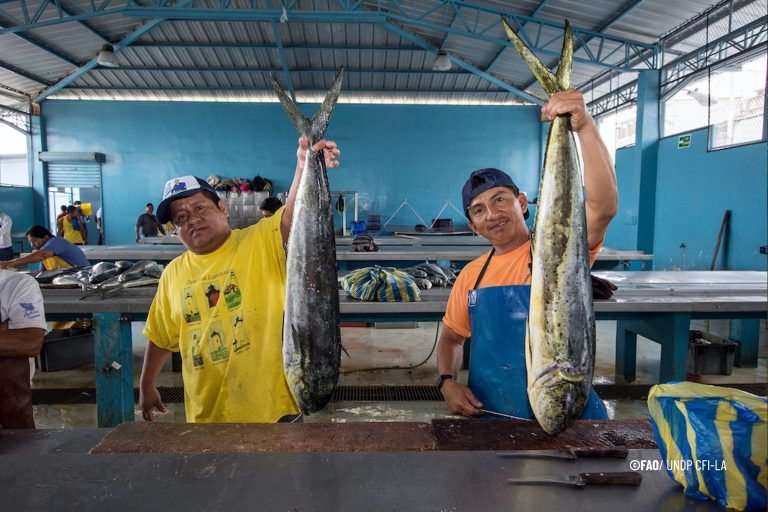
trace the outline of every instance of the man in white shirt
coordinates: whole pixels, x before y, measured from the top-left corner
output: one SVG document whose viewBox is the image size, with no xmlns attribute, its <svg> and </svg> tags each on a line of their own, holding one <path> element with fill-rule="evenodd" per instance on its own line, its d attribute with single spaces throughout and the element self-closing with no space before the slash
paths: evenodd
<svg viewBox="0 0 768 512">
<path fill-rule="evenodd" d="M 0 261 L 6 261 L 14 258 L 12 243 L 12 237 L 11 233 L 12 225 L 12 221 L 11 217 L 0 210 Z"/>
<path fill-rule="evenodd" d="M 0 270 L 0 426 L 6 429 L 35 428 L 33 416 L 29 358 L 35 356 L 40 352 L 47 329 L 44 312 L 42 294 L 35 279 L 26 274 L 4 270 Z"/>
</svg>

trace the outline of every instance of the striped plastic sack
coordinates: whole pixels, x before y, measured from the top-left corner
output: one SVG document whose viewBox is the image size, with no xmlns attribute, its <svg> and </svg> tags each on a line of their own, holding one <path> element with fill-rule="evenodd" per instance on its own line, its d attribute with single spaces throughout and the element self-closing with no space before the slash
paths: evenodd
<svg viewBox="0 0 768 512">
<path fill-rule="evenodd" d="M 379 268 L 383 281 L 377 292 L 377 300 L 384 302 L 415 302 L 420 301 L 420 290 L 413 277 L 406 273 L 391 267 Z"/>
<path fill-rule="evenodd" d="M 686 382 L 655 385 L 649 393 L 648 404 L 655 436 L 669 476 L 684 487 L 686 495 L 699 499 L 715 499 L 721 506 L 737 510 L 766 510 L 768 479 L 768 399 L 735 389 Z"/>
<path fill-rule="evenodd" d="M 384 282 L 384 278 L 379 270 L 379 267 L 365 267 L 352 271 L 342 278 L 341 283 L 342 288 L 353 298 L 363 301 L 375 301 L 377 291 Z"/>
</svg>

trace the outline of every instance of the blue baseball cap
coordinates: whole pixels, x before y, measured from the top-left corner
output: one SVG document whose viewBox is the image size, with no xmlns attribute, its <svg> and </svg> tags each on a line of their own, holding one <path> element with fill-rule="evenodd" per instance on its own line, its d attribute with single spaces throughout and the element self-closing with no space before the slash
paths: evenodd
<svg viewBox="0 0 768 512">
<path fill-rule="evenodd" d="M 194 176 L 189 175 L 171 179 L 165 184 L 162 196 L 163 198 L 157 209 L 157 217 L 159 222 L 164 224 L 170 221 L 170 205 L 175 200 L 190 196 L 206 190 L 216 194 L 214 188 L 204 180 Z"/>
<path fill-rule="evenodd" d="M 474 171 L 464 185 L 462 191 L 462 196 L 463 208 L 465 216 L 469 219 L 469 214 L 468 209 L 471 202 L 476 196 L 492 188 L 499 187 L 509 187 L 518 195 L 519 189 L 510 176 L 498 169 L 494 168 L 485 168 Z M 524 218 L 528 218 L 528 212 L 524 212 Z"/>
</svg>

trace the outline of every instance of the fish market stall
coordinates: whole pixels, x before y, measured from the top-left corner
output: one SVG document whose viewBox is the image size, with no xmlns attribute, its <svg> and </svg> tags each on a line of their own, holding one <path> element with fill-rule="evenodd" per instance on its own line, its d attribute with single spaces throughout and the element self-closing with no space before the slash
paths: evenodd
<svg viewBox="0 0 768 512">
<path fill-rule="evenodd" d="M 22 431 L 0 431 L 0 481 L 4 482 L 0 496 L 8 510 L 39 510 L 45 504 L 58 503 L 57 510 L 92 510 L 108 507 L 113 510 L 240 510 L 247 507 L 263 510 L 504 510 L 512 507 L 522 510 L 666 510 L 699 511 L 719 510 L 715 503 L 687 499 L 679 486 L 668 477 L 653 441 L 649 421 L 605 422 L 577 422 L 572 429 L 587 435 L 589 440 L 559 441 L 559 447 L 590 445 L 589 455 L 567 460 L 561 456 L 568 451 L 534 441 L 522 448 L 492 440 L 480 448 L 476 443 L 490 427 L 507 438 L 536 439 L 520 421 L 435 420 L 430 423 L 268 424 L 211 424 L 207 425 L 148 423 L 123 424 L 114 429 Z M 610 478 L 637 469 L 639 460 L 658 469 L 635 471 L 633 485 L 620 484 L 580 486 L 579 474 L 604 474 Z M 507 480 L 532 476 L 575 483 L 550 485 L 514 484 Z M 605 441 L 610 435 L 623 434 L 625 445 Z M 476 440 L 471 448 L 456 448 L 456 440 Z M 26 492 L 17 491 L 31 482 L 42 482 Z"/>
<path fill-rule="evenodd" d="M 768 273 L 748 271 L 685 272 L 627 272 L 614 271 L 593 273 L 616 284 L 619 288 L 610 299 L 594 301 L 597 320 L 617 320 L 616 371 L 620 377 L 633 381 L 636 355 L 636 335 L 640 334 L 661 344 L 660 381 L 685 380 L 688 348 L 690 320 L 702 318 L 723 318 L 731 320 L 731 339 L 739 342 L 735 364 L 743 366 L 756 366 L 760 320 L 765 318 L 768 311 Z M 95 321 L 94 344 L 97 373 L 98 415 L 100 426 L 113 426 L 134 417 L 132 384 L 130 320 L 141 320 L 145 318 L 156 290 L 154 285 L 121 290 L 103 298 L 100 294 L 83 292 L 78 289 L 43 289 L 46 314 L 49 319 L 63 319 L 91 315 Z M 342 321 L 439 321 L 443 316 L 450 291 L 449 287 L 423 290 L 421 302 L 361 302 L 350 298 L 340 290 L 340 312 Z"/>
</svg>

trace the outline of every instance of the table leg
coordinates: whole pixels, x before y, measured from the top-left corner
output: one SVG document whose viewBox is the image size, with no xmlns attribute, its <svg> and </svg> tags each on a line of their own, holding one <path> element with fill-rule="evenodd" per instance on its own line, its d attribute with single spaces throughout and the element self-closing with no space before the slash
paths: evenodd
<svg viewBox="0 0 768 512">
<path fill-rule="evenodd" d="M 616 360 L 618 377 L 623 370 L 626 380 L 634 380 L 636 363 L 636 334 L 641 335 L 661 345 L 661 354 L 659 382 L 663 383 L 674 380 L 685 381 L 687 376 L 688 345 L 690 325 L 690 313 L 654 314 L 652 318 L 617 321 Z"/>
<path fill-rule="evenodd" d="M 741 320 L 731 320 L 729 327 L 729 339 L 738 342 L 735 357 L 735 365 L 741 367 L 757 367 L 760 319 L 743 319 Z"/>
<path fill-rule="evenodd" d="M 134 421 L 134 403 L 132 365 L 132 348 L 131 325 L 129 321 L 122 319 L 120 313 L 94 313 L 94 355 L 96 371 L 96 384 L 98 427 L 113 427 L 125 421 Z"/>
<path fill-rule="evenodd" d="M 617 321 L 616 334 L 615 361 L 615 376 L 616 380 L 633 381 L 636 379 L 636 358 L 637 334 L 625 328 L 624 321 Z"/>
</svg>

